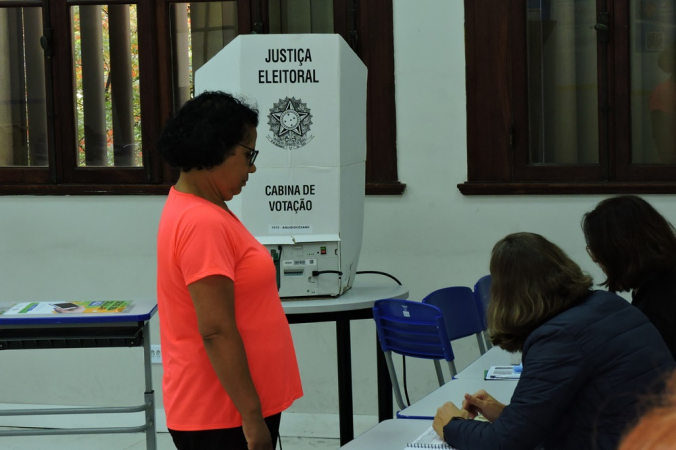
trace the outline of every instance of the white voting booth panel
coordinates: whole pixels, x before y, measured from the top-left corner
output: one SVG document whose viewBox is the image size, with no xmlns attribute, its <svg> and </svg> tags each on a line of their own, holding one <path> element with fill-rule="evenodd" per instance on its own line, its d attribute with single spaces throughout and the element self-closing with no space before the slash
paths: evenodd
<svg viewBox="0 0 676 450">
<path fill-rule="evenodd" d="M 280 297 L 340 295 L 352 286 L 362 243 L 365 180 L 366 134 L 366 90 L 367 72 L 364 65 L 339 35 L 245 35 L 239 36 L 195 73 L 196 94 L 212 89 L 230 92 L 257 106 L 260 112 L 256 147 L 260 152 L 256 161 L 257 172 L 251 175 L 242 193 L 229 202 L 229 206 L 259 241 L 269 249 L 278 267 Z"/>
</svg>

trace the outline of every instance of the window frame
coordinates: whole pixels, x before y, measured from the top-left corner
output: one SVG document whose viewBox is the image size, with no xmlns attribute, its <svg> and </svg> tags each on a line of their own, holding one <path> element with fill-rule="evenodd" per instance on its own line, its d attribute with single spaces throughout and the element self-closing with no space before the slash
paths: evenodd
<svg viewBox="0 0 676 450">
<path fill-rule="evenodd" d="M 96 184 L 113 186 L 119 184 L 140 184 L 151 182 L 148 149 L 154 146 L 154 137 L 158 130 L 154 125 L 158 122 L 153 116 L 154 111 L 152 107 L 154 88 L 151 77 L 142 75 L 146 72 L 150 73 L 153 49 L 152 44 L 152 26 L 138 28 L 140 86 L 140 94 L 142 122 L 143 167 L 125 167 L 121 168 L 101 167 L 77 167 L 76 133 L 64 131 L 76 129 L 73 81 L 72 35 L 69 27 L 62 26 L 55 31 L 55 50 L 57 69 L 54 74 L 58 87 L 54 94 L 59 97 L 59 113 L 55 116 L 56 130 L 64 130 L 59 139 L 62 151 L 58 155 L 61 163 L 57 172 L 57 184 L 67 183 L 89 185 Z M 70 23 L 70 10 L 71 6 L 106 5 L 121 5 L 136 4 L 138 18 L 152 15 L 150 2 L 135 0 L 51 0 L 56 7 L 52 10 L 55 23 Z"/>
<path fill-rule="evenodd" d="M 630 38 L 629 34 L 630 0 L 597 0 L 597 23 L 605 17 L 601 14 L 606 6 L 609 13 L 610 43 L 605 46 L 599 43 L 598 62 L 600 77 L 607 76 L 607 89 L 603 89 L 603 82 L 599 84 L 599 109 L 607 108 L 608 114 L 599 113 L 599 165 L 578 165 L 574 166 L 529 164 L 528 127 L 528 94 L 526 39 L 526 0 L 464 0 L 465 10 L 467 118 L 467 152 L 468 168 L 467 181 L 456 185 L 463 195 L 569 194 L 658 193 L 676 193 L 676 169 L 676 165 L 631 165 Z M 627 30 L 626 33 L 615 33 L 615 30 Z M 608 68 L 605 74 L 602 68 L 605 63 Z"/>
<path fill-rule="evenodd" d="M 18 169 L 11 167 L 0 167 L 0 178 L 3 182 L 15 184 L 20 183 L 25 183 L 33 185 L 52 182 L 55 178 L 54 163 L 54 124 L 49 120 L 47 121 L 48 141 L 48 159 L 51 165 L 47 167 L 29 167 Z M 42 13 L 43 23 L 45 30 L 50 29 L 50 19 L 44 5 L 43 0 L 22 0 L 18 1 L 4 1 L 0 6 L 6 8 L 40 8 Z M 52 70 L 51 58 L 45 57 L 45 63 L 46 99 L 48 115 L 51 110 L 52 101 L 48 84 L 52 81 L 47 75 Z"/>
<path fill-rule="evenodd" d="M 1 2 L 0 7 L 42 7 L 44 34 L 49 38 L 52 55 L 45 58 L 50 167 L 0 167 L 0 195 L 114 195 L 137 194 L 166 195 L 179 174 L 161 160 L 155 148 L 155 144 L 165 122 L 173 113 L 170 37 L 169 32 L 169 5 L 175 0 L 26 0 Z M 144 17 L 144 26 L 138 30 L 141 111 L 143 132 L 142 137 L 144 166 L 136 168 L 77 167 L 72 52 L 70 23 L 70 7 L 76 5 L 90 5 L 136 4 L 138 18 Z M 405 184 L 399 182 L 397 174 L 396 129 L 394 86 L 393 23 L 392 0 L 371 1 L 365 0 L 334 0 L 334 19 L 336 32 L 342 35 L 369 67 L 367 123 L 366 195 L 398 195 L 404 192 Z M 236 0 L 238 6 L 239 34 L 266 30 L 266 0 Z"/>
</svg>

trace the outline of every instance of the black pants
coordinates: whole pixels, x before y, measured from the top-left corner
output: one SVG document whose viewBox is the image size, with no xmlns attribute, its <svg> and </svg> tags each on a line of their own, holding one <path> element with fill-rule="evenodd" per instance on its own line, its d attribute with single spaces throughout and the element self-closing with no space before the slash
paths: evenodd
<svg viewBox="0 0 676 450">
<path fill-rule="evenodd" d="M 220 429 L 197 431 L 179 431 L 168 429 L 178 450 L 247 450 L 247 443 L 241 426 L 236 428 Z M 279 429 L 281 413 L 264 418 L 271 435 L 273 448 L 276 448 L 277 441 L 279 436 Z"/>
</svg>

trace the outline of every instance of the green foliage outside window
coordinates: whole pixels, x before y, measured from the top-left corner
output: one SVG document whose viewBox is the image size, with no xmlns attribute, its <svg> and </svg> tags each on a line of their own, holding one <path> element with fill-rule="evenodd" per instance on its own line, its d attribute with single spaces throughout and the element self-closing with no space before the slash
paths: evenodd
<svg viewBox="0 0 676 450">
<path fill-rule="evenodd" d="M 137 24 L 137 8 L 135 4 L 129 5 L 130 13 L 130 28 L 132 93 L 133 105 L 133 128 L 135 148 L 134 153 L 134 166 L 143 166 L 142 156 L 140 95 L 139 72 L 139 58 Z M 78 166 L 85 166 L 85 160 L 83 86 L 83 79 L 81 45 L 80 11 L 79 7 L 72 8 L 75 82 L 75 89 L 76 95 L 75 102 L 77 119 L 78 135 L 77 149 L 78 155 Z M 103 45 L 103 67 L 104 79 L 100 81 L 104 83 L 107 154 L 107 166 L 114 166 L 112 101 L 111 90 L 110 65 L 110 43 L 108 7 L 102 4 L 101 14 Z"/>
</svg>

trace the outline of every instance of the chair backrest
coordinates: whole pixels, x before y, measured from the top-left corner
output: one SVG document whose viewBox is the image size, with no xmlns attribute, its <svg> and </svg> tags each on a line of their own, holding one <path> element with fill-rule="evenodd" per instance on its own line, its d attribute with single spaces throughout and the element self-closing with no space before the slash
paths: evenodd
<svg viewBox="0 0 676 450">
<path fill-rule="evenodd" d="M 453 340 L 469 336 L 483 331 L 483 324 L 478 314 L 472 289 L 468 287 L 460 286 L 439 289 L 431 293 L 421 301 L 425 304 L 430 304 L 435 306 L 440 309 L 444 317 L 447 330 L 450 340 Z"/>
<path fill-rule="evenodd" d="M 486 311 L 490 298 L 490 289 L 492 281 L 491 275 L 485 275 L 478 280 L 474 287 L 474 296 L 476 304 L 482 324 L 484 330 L 487 330 Z"/>
<path fill-rule="evenodd" d="M 381 347 L 386 352 L 391 351 L 398 354 L 420 358 L 428 359 L 452 361 L 454 357 L 442 312 L 435 306 L 412 301 L 397 299 L 383 299 L 375 302 L 373 309 L 373 314 Z"/>
<path fill-rule="evenodd" d="M 391 354 L 396 353 L 401 355 L 433 360 L 440 387 L 445 383 L 439 360 L 446 359 L 452 378 L 458 373 L 454 363 L 454 356 L 442 312 L 433 305 L 398 299 L 384 299 L 374 302 L 373 314 L 381 347 L 383 351 L 394 393 L 397 403 L 401 409 L 405 408 Z"/>
</svg>

